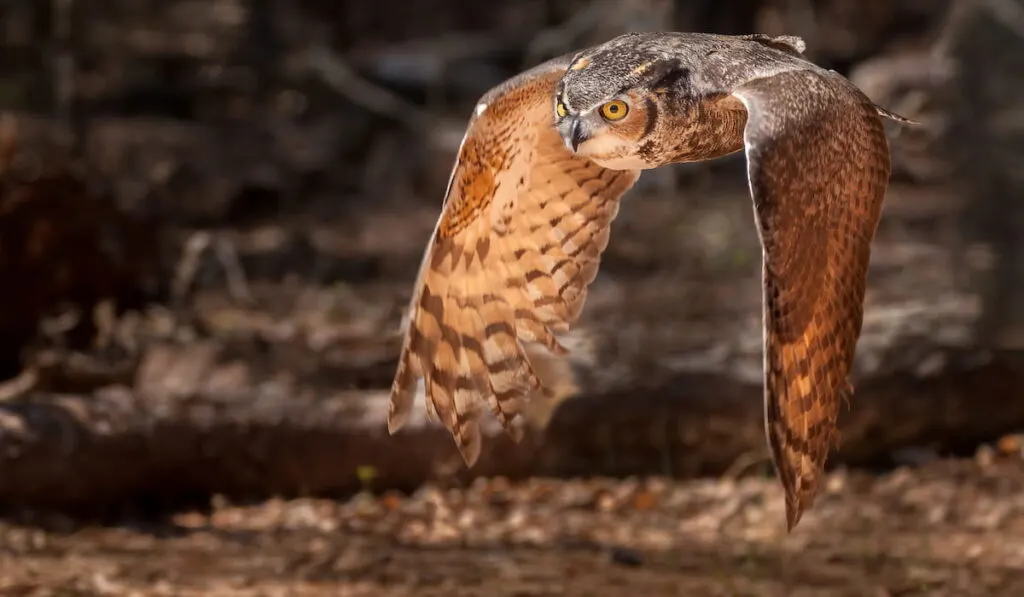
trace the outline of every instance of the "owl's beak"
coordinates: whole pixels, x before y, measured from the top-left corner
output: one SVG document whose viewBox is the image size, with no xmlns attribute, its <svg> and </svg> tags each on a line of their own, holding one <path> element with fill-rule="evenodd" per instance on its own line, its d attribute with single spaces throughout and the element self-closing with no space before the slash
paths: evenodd
<svg viewBox="0 0 1024 597">
<path fill-rule="evenodd" d="M 567 136 L 564 139 L 567 148 L 571 149 L 575 153 L 580 145 L 589 138 L 589 131 L 581 120 L 577 117 L 572 120 Z"/>
</svg>

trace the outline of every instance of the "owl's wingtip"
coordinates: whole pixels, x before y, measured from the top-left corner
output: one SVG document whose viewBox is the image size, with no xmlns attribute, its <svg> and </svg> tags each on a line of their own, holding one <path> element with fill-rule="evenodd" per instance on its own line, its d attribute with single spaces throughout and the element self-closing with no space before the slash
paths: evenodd
<svg viewBox="0 0 1024 597">
<path fill-rule="evenodd" d="M 472 468 L 479 459 L 482 449 L 482 436 L 478 426 L 475 422 L 465 424 L 462 429 L 453 434 L 458 449 L 467 467 Z"/>
<path fill-rule="evenodd" d="M 405 425 L 409 418 L 411 404 L 411 399 L 397 387 L 393 389 L 390 399 L 387 420 L 387 427 L 389 435 L 394 435 Z"/>
<path fill-rule="evenodd" d="M 387 427 L 389 435 L 393 435 L 399 431 L 404 425 L 406 421 L 406 417 L 394 416 L 389 416 L 387 420 Z"/>
<path fill-rule="evenodd" d="M 786 511 L 787 533 L 791 533 L 801 519 L 804 509 L 800 503 L 799 498 L 791 499 L 787 496 L 786 503 Z"/>
<path fill-rule="evenodd" d="M 811 481 L 806 480 L 798 480 L 797 486 L 791 489 L 787 487 L 785 489 L 785 503 L 786 511 L 787 533 L 791 533 L 801 520 L 804 513 L 813 507 L 818 491 L 818 486 L 817 481 Z"/>
</svg>

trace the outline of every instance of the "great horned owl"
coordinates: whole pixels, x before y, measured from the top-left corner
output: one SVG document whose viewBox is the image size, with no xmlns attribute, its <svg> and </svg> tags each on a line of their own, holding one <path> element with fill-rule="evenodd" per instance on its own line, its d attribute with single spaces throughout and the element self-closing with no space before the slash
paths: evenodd
<svg viewBox="0 0 1024 597">
<path fill-rule="evenodd" d="M 836 442 L 839 406 L 852 392 L 849 375 L 860 331 L 869 255 L 890 173 L 890 153 L 880 117 L 910 121 L 878 107 L 845 78 L 803 58 L 804 43 L 797 37 L 731 36 L 691 33 L 631 33 L 580 52 L 553 59 L 511 79 L 485 94 L 474 110 L 450 178 L 441 216 L 427 248 L 411 301 L 409 325 L 391 395 L 389 431 L 398 431 L 410 413 L 419 379 L 424 378 L 427 411 L 449 428 L 467 464 L 473 465 L 482 449 L 477 420 L 486 405 L 514 435 L 513 421 L 528 396 L 543 388 L 524 347 L 534 342 L 558 354 L 566 351 L 557 338 L 578 318 L 622 197 L 643 171 L 672 163 L 706 160 L 745 150 L 755 218 L 763 248 L 764 364 L 766 430 L 773 460 L 786 494 L 787 527 L 791 530 L 816 497 L 829 447 Z"/>
</svg>

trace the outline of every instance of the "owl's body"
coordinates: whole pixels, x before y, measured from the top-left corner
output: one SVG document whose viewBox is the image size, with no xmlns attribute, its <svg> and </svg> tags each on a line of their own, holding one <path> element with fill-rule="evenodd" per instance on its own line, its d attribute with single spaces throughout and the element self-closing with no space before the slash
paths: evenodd
<svg viewBox="0 0 1024 597">
<path fill-rule="evenodd" d="M 408 417 L 419 378 L 424 379 L 427 410 L 449 428 L 467 464 L 474 464 L 481 449 L 477 418 L 488 407 L 513 435 L 519 433 L 512 423 L 527 398 L 546 389 L 534 371 L 526 348 L 535 343 L 556 353 L 565 352 L 557 337 L 578 318 L 622 197 L 644 170 L 672 163 L 712 159 L 745 149 L 749 182 L 764 256 L 765 410 L 769 445 L 786 494 L 788 524 L 791 529 L 814 499 L 830 445 L 835 444 L 838 410 L 852 390 L 848 377 L 860 328 L 869 253 L 889 175 L 889 155 L 880 117 L 906 121 L 876 106 L 844 78 L 802 58 L 803 42 L 793 37 L 729 36 L 689 33 L 645 33 L 624 35 L 594 48 L 546 62 L 515 77 L 485 94 L 474 111 L 448 186 L 442 214 L 423 261 L 411 302 L 409 326 L 393 388 L 389 428 L 394 433 Z"/>
</svg>

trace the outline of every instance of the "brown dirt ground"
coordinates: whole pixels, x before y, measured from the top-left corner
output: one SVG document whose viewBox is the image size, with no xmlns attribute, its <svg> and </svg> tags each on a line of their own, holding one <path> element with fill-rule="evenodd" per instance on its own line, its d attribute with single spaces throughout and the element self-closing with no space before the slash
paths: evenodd
<svg viewBox="0 0 1024 597">
<path fill-rule="evenodd" d="M 784 534 L 782 496 L 774 480 L 757 477 L 680 482 L 663 479 L 536 480 L 514 485 L 501 479 L 479 480 L 465 489 L 422 488 L 412 495 L 361 493 L 344 502 L 319 499 L 274 500 L 254 505 L 233 505 L 216 498 L 208 512 L 181 512 L 162 523 L 86 526 L 58 519 L 0 523 L 0 594 L 23 597 L 124 595 L 299 596 L 339 595 L 412 596 L 667 595 L 842 595 L 858 596 L 959 595 L 1024 595 L 1024 463 L 1018 458 L 992 458 L 991 451 L 969 461 L 935 461 L 918 469 L 901 469 L 881 475 L 840 471 L 831 474 L 822 497 L 791 535 Z"/>
</svg>

